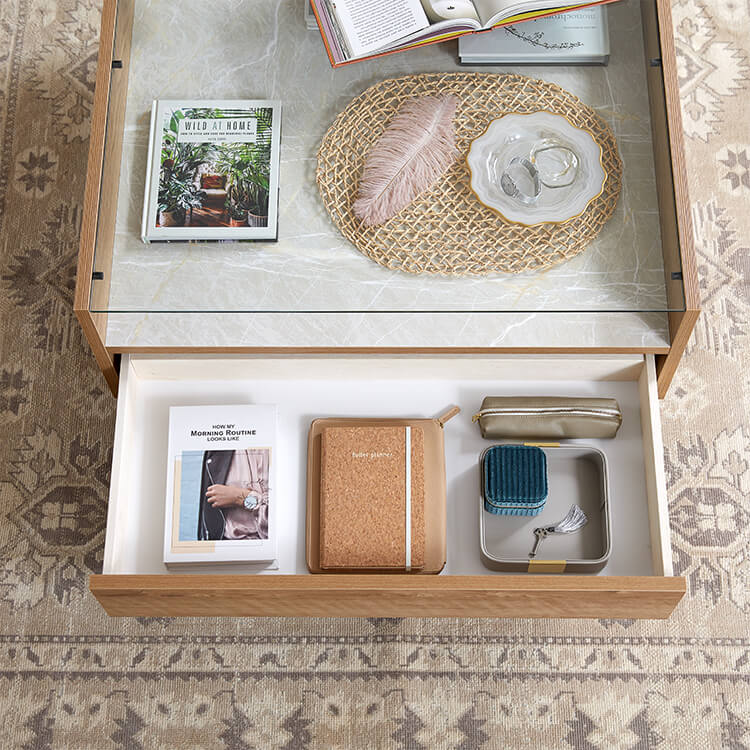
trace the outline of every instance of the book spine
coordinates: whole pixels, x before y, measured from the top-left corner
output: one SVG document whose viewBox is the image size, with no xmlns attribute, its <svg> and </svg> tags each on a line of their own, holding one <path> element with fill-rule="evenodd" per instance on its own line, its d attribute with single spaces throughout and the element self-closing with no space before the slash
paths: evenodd
<svg viewBox="0 0 750 750">
<path fill-rule="evenodd" d="M 324 45 L 325 50 L 329 58 L 329 61 L 332 67 L 338 67 L 343 63 L 338 63 L 334 58 L 330 44 L 327 35 L 325 31 L 323 22 L 320 16 L 320 12 L 317 6 L 317 1 L 312 0 L 311 5 Z"/>
<path fill-rule="evenodd" d="M 150 216 L 150 201 L 151 185 L 153 177 L 153 157 L 157 123 L 158 101 L 155 100 L 152 105 L 151 119 L 149 141 L 146 172 L 142 221 L 141 236 L 144 243 L 150 243 L 148 235 L 149 223 L 152 218 L 156 218 Z"/>
<path fill-rule="evenodd" d="M 342 29 L 338 19 L 334 11 L 332 0 L 322 0 L 325 4 L 328 18 L 330 26 L 335 36 L 339 48 L 343 57 L 347 59 L 352 58 L 353 54 L 348 40 Z"/>
</svg>

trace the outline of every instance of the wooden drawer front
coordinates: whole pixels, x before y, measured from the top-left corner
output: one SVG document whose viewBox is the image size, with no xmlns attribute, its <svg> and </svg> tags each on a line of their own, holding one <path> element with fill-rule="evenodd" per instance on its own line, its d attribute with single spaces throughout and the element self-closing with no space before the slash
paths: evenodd
<svg viewBox="0 0 750 750">
<path fill-rule="evenodd" d="M 134 355 L 123 357 L 103 574 L 91 577 L 90 588 L 109 614 L 119 616 L 395 616 L 667 617 L 685 592 L 684 579 L 672 577 L 656 377 L 652 355 L 558 356 L 302 357 L 264 358 L 247 355 L 193 357 Z M 600 575 L 510 575 L 488 571 L 481 565 L 478 540 L 478 454 L 487 445 L 470 419 L 484 395 L 518 395 L 615 396 L 623 410 L 623 426 L 614 441 L 582 441 L 604 449 L 609 462 L 613 549 L 609 562 Z M 455 403 L 464 411 L 445 426 L 448 491 L 448 564 L 440 576 L 347 575 L 310 576 L 305 568 L 304 527 L 306 430 L 312 418 L 323 416 L 434 416 Z M 279 406 L 278 454 L 282 463 L 277 489 L 280 523 L 279 570 L 247 575 L 240 566 L 200 567 L 186 574 L 167 569 L 162 562 L 168 409 L 171 404 L 275 403 Z"/>
<path fill-rule="evenodd" d="M 166 575 L 93 575 L 89 586 L 109 614 L 116 616 L 251 616 L 472 617 L 566 617 L 667 618 L 685 592 L 685 578 L 657 576 L 544 576 L 490 575 L 472 576 L 450 575 L 412 577 L 375 575 L 290 576 L 216 575 L 195 576 L 170 574 Z"/>
</svg>

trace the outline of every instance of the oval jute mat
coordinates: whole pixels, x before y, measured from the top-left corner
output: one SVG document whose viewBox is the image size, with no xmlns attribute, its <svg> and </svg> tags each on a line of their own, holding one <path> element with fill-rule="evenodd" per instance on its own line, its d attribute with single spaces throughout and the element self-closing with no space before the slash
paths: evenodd
<svg viewBox="0 0 750 750">
<path fill-rule="evenodd" d="M 581 253 L 613 214 L 620 193 L 622 165 L 613 134 L 607 124 L 577 97 L 554 84 L 522 76 L 467 72 L 407 76 L 383 81 L 365 90 L 340 113 L 325 135 L 318 153 L 317 180 L 322 200 L 336 226 L 359 251 L 381 265 L 405 272 L 450 275 L 484 275 L 494 273 L 516 273 L 550 267 Z M 603 163 L 608 176 L 601 195 L 592 201 L 581 215 L 565 223 L 528 227 L 503 221 L 496 213 L 481 204 L 469 190 L 469 172 L 464 159 L 471 141 L 482 133 L 491 120 L 512 112 L 532 112 L 542 109 L 565 116 L 575 125 L 590 132 L 603 149 Z M 364 228 L 351 212 L 366 155 L 406 98 L 455 94 L 459 100 L 455 121 L 457 145 L 462 156 L 437 183 L 396 216 L 378 227 Z"/>
</svg>

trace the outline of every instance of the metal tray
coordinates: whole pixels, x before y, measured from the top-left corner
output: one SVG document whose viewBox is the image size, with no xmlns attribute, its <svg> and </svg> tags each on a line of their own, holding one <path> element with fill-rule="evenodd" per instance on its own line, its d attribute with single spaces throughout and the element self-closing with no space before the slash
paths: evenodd
<svg viewBox="0 0 750 750">
<path fill-rule="evenodd" d="M 594 573 L 603 569 L 609 558 L 611 547 L 611 533 L 607 463 L 605 454 L 596 447 L 579 444 L 540 445 L 546 454 L 548 474 L 549 494 L 544 508 L 537 516 L 512 516 L 491 514 L 484 510 L 484 486 L 480 477 L 480 553 L 483 564 L 491 570 L 507 572 Z M 554 523 L 563 518 L 573 504 L 578 504 L 588 517 L 588 523 L 580 530 L 571 534 L 548 536 L 543 542 L 536 557 L 530 560 L 529 555 L 535 540 L 533 528 Z M 479 465 L 481 478 L 484 458 L 488 448 L 481 455 Z"/>
</svg>

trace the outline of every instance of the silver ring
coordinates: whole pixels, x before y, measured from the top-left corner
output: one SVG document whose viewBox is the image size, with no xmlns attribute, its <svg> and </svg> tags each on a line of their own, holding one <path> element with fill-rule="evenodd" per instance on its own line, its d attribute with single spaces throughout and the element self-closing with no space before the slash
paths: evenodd
<svg viewBox="0 0 750 750">
<path fill-rule="evenodd" d="M 569 147 L 564 145 L 555 139 L 547 138 L 536 142 L 532 147 L 528 158 L 537 169 L 540 181 L 545 187 L 554 188 L 567 187 L 573 184 L 577 175 L 579 162 L 577 154 Z M 549 158 L 541 163 L 538 157 L 543 154 L 548 154 Z"/>
<path fill-rule="evenodd" d="M 500 183 L 503 190 L 507 195 L 526 205 L 534 204 L 540 195 L 542 187 L 537 167 L 528 159 L 524 157 L 514 157 L 508 163 L 501 176 Z"/>
</svg>

